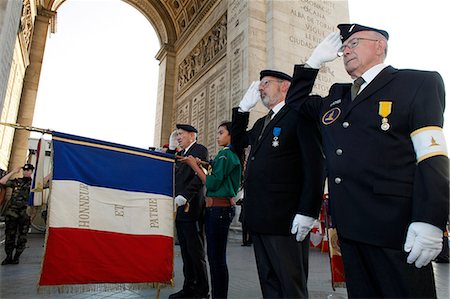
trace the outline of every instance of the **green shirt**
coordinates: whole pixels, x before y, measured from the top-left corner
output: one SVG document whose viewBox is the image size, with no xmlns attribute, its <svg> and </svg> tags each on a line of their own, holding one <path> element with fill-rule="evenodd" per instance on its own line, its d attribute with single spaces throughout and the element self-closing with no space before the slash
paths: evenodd
<svg viewBox="0 0 450 299">
<path fill-rule="evenodd" d="M 230 198 L 236 196 L 240 186 L 241 176 L 241 165 L 237 155 L 227 147 L 220 150 L 214 160 L 211 174 L 206 176 L 206 185 L 207 191 L 206 195 L 209 197 L 226 197 Z"/>
</svg>

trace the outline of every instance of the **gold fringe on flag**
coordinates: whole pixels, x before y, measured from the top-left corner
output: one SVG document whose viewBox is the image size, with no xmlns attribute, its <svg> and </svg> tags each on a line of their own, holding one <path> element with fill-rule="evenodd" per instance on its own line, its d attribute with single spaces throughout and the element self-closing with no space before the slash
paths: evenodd
<svg viewBox="0 0 450 299">
<path fill-rule="evenodd" d="M 48 295 L 53 294 L 69 294 L 89 292 L 106 292 L 129 291 L 136 291 L 148 289 L 157 289 L 156 298 L 159 298 L 160 289 L 164 287 L 173 287 L 173 281 L 166 283 L 151 282 L 145 283 L 110 283 L 88 284 L 61 285 L 49 286 L 38 286 L 38 294 Z"/>
</svg>

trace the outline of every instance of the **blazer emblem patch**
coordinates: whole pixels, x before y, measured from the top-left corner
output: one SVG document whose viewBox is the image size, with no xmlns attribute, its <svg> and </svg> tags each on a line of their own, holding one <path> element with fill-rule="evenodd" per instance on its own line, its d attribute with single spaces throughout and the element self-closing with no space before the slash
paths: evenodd
<svg viewBox="0 0 450 299">
<path fill-rule="evenodd" d="M 328 125 L 334 122 L 340 116 L 341 112 L 341 111 L 339 108 L 335 107 L 324 114 L 322 118 L 322 122 L 324 125 Z"/>
</svg>

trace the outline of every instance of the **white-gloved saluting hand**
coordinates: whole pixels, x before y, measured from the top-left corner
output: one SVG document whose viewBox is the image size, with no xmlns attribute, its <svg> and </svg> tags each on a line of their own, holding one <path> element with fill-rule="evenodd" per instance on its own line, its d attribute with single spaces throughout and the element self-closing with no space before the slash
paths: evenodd
<svg viewBox="0 0 450 299">
<path fill-rule="evenodd" d="M 428 264 L 438 256 L 442 249 L 443 235 L 443 231 L 433 225 L 422 222 L 412 222 L 408 228 L 406 240 L 404 245 L 404 249 L 406 252 L 410 252 L 407 258 L 407 262 L 410 264 L 415 263 L 416 268 L 420 268 Z"/>
<path fill-rule="evenodd" d="M 337 53 L 342 44 L 339 33 L 335 32 L 332 32 L 315 48 L 310 57 L 306 62 L 306 64 L 315 69 L 319 69 L 323 63 L 332 61 L 338 57 Z"/>
<path fill-rule="evenodd" d="M 259 87 L 260 81 L 253 81 L 252 83 L 245 94 L 239 105 L 240 111 L 244 112 L 248 112 L 257 104 L 261 97 L 259 90 Z"/>
<path fill-rule="evenodd" d="M 315 219 L 311 217 L 299 214 L 297 214 L 294 218 L 292 224 L 291 232 L 292 234 L 296 234 L 296 240 L 299 241 L 303 241 L 311 229 L 312 229 Z"/>
<path fill-rule="evenodd" d="M 179 207 L 185 205 L 187 203 L 187 199 L 183 196 L 181 195 L 177 195 L 175 198 L 175 204 Z"/>
<path fill-rule="evenodd" d="M 177 130 L 174 130 L 171 134 L 169 138 L 169 148 L 170 150 L 174 150 L 176 149 L 178 145 L 177 136 Z"/>
</svg>

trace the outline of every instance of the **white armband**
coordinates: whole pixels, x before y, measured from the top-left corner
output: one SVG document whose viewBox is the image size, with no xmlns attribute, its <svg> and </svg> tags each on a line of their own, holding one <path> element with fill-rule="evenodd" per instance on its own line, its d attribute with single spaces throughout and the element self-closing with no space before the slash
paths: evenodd
<svg viewBox="0 0 450 299">
<path fill-rule="evenodd" d="M 435 126 L 428 126 L 416 130 L 410 134 L 413 144 L 416 155 L 417 163 L 434 156 L 441 155 L 447 156 L 447 149 L 445 140 L 442 128 Z"/>
</svg>

